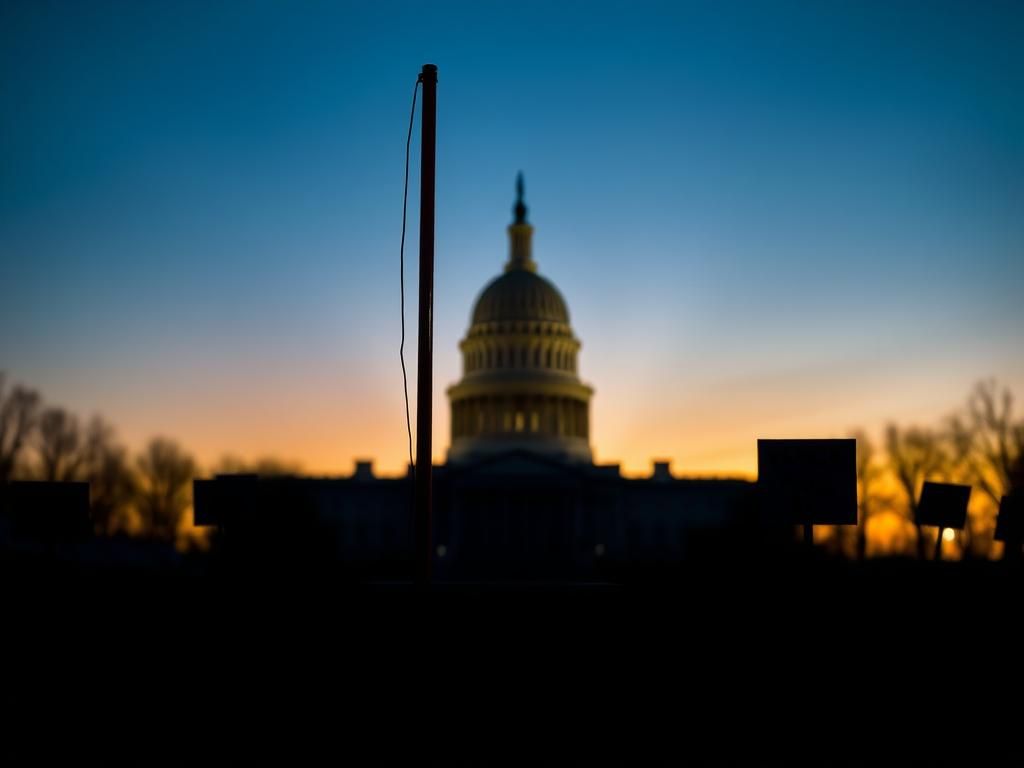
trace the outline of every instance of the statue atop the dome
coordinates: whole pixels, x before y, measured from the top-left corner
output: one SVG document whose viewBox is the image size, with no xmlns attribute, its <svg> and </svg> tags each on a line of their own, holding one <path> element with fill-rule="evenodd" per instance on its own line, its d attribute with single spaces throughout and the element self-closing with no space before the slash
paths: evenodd
<svg viewBox="0 0 1024 768">
<path fill-rule="evenodd" d="M 527 208 L 524 202 L 524 178 L 521 170 L 517 176 L 516 185 L 517 199 L 514 208 L 515 220 L 514 224 L 526 224 Z"/>
</svg>

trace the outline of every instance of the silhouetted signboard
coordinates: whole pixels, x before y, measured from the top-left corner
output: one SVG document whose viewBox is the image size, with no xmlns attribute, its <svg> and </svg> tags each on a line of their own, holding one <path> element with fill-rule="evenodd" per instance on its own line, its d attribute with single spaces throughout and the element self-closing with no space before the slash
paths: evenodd
<svg viewBox="0 0 1024 768">
<path fill-rule="evenodd" d="M 994 538 L 1003 542 L 1015 542 L 1019 544 L 1024 540 L 1024 493 L 1020 492 L 1001 497 Z"/>
<path fill-rule="evenodd" d="M 944 483 L 924 482 L 918 506 L 916 523 L 920 526 L 934 526 L 941 529 L 946 528 L 963 529 L 966 522 L 967 508 L 972 486 Z"/>
<path fill-rule="evenodd" d="M 236 475 L 217 476 L 214 480 L 193 480 L 193 498 L 194 520 L 196 526 L 220 525 L 238 520 L 244 514 L 255 507 L 260 497 L 258 487 L 259 477 L 254 474 L 238 474 Z"/>
<path fill-rule="evenodd" d="M 315 493 L 319 486 L 316 482 L 288 477 L 263 477 L 253 474 L 219 475 L 212 479 L 193 481 L 193 503 L 195 524 L 199 526 L 243 526 L 250 529 L 288 526 L 292 528 L 308 526 L 315 522 L 317 511 Z"/>
<path fill-rule="evenodd" d="M 213 480 L 193 479 L 193 512 L 194 526 L 207 526 L 216 524 L 216 519 L 214 515 L 215 505 L 216 487 Z"/>
<path fill-rule="evenodd" d="M 790 440 L 758 439 L 758 491 L 762 508 L 770 520 L 783 524 L 842 524 L 856 525 L 857 515 L 856 441 L 852 439 L 794 439 Z"/>
<path fill-rule="evenodd" d="M 44 540 L 62 540 L 75 539 L 90 535 L 92 531 L 90 512 L 89 484 L 84 482 L 64 482 L 18 481 L 10 483 L 0 490 L 0 508 L 10 521 L 12 530 L 16 535 Z"/>
</svg>

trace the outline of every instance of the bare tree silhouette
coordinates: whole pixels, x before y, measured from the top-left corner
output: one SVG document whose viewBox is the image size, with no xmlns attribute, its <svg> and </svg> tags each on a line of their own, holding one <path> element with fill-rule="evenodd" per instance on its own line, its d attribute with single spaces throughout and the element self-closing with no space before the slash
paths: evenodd
<svg viewBox="0 0 1024 768">
<path fill-rule="evenodd" d="M 16 385 L 10 392 L 5 394 L 5 376 L 0 372 L 0 483 L 5 483 L 12 479 L 20 457 L 37 425 L 37 418 L 40 401 L 38 392 Z"/>
<path fill-rule="evenodd" d="M 37 436 L 37 445 L 40 462 L 39 468 L 41 479 L 53 482 L 66 482 L 78 479 L 78 472 L 84 458 L 82 448 L 83 440 L 77 417 L 60 407 L 51 407 L 44 410 L 39 417 Z"/>
<path fill-rule="evenodd" d="M 138 511 L 144 534 L 159 539 L 173 541 L 177 534 L 181 521 L 191 505 L 191 482 L 196 472 L 195 461 L 173 441 L 165 438 L 156 438 L 150 441 L 136 462 L 139 474 Z"/>
<path fill-rule="evenodd" d="M 990 379 L 978 383 L 968 399 L 966 414 L 952 417 L 948 422 L 955 461 L 965 467 L 967 481 L 976 486 L 996 505 L 1009 488 L 1011 475 L 1024 450 L 1024 420 L 1013 421 L 1013 395 L 1006 387 L 1000 392 L 996 382 Z"/>
<path fill-rule="evenodd" d="M 269 456 L 261 457 L 253 461 L 248 461 L 232 455 L 225 455 L 218 462 L 212 471 L 216 474 L 256 474 L 262 476 L 296 476 L 303 474 L 303 469 L 300 463 Z"/>
<path fill-rule="evenodd" d="M 1009 491 L 1024 492 L 1024 451 L 1018 457 L 1011 471 L 1009 478 Z"/>
<path fill-rule="evenodd" d="M 91 512 L 96 532 L 101 535 L 110 535 L 129 528 L 130 511 L 139 487 L 128 461 L 125 449 L 115 443 L 114 429 L 99 416 L 94 416 L 87 428 L 82 453 L 81 478 L 90 482 Z"/>
</svg>

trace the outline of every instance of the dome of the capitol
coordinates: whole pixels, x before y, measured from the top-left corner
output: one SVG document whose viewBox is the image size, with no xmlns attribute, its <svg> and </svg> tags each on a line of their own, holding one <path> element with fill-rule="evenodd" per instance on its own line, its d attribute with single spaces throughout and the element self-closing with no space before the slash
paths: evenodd
<svg viewBox="0 0 1024 768">
<path fill-rule="evenodd" d="M 473 324 L 491 323 L 513 321 L 546 321 L 566 324 L 570 323 L 568 310 L 564 299 L 552 283 L 534 272 L 523 269 L 513 269 L 489 282 L 478 298 L 472 316 Z"/>
<path fill-rule="evenodd" d="M 523 450 L 573 462 L 590 462 L 589 427 L 589 403 L 593 390 L 577 377 L 577 359 L 581 344 L 572 331 L 567 303 L 553 283 L 538 274 L 532 255 L 532 226 L 528 223 L 521 175 L 517 182 L 518 199 L 514 207 L 514 221 L 508 228 L 510 252 L 503 274 L 493 279 L 477 297 L 467 334 L 460 344 L 463 360 L 463 378 L 450 388 L 452 438 L 448 459 L 456 463 L 512 450 Z"/>
</svg>

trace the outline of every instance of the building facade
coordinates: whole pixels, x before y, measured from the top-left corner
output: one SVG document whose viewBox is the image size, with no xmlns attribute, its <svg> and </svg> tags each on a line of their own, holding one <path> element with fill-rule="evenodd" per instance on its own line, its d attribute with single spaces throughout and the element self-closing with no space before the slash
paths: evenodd
<svg viewBox="0 0 1024 768">
<path fill-rule="evenodd" d="M 510 579 L 599 580 L 621 568 L 668 564 L 685 561 L 702 535 L 740 524 L 749 510 L 752 485 L 744 481 L 676 478 L 665 463 L 657 463 L 649 478 L 624 478 L 616 465 L 596 466 L 592 460 L 590 406 L 593 389 L 578 377 L 580 342 L 572 329 L 567 303 L 554 285 L 538 273 L 520 175 L 512 225 L 508 226 L 509 254 L 503 273 L 486 285 L 475 302 L 466 336 L 460 342 L 463 364 L 462 378 L 448 389 L 451 409 L 451 442 L 446 465 L 433 468 L 432 556 L 434 578 L 451 580 Z M 370 579 L 402 578 L 412 561 L 413 473 L 399 478 L 376 478 L 369 463 L 361 462 L 350 478 L 325 479 L 242 476 L 223 476 L 195 482 L 195 522 L 218 527 L 225 550 L 258 563 L 287 561 L 289 569 L 321 559 L 339 563 Z"/>
</svg>

